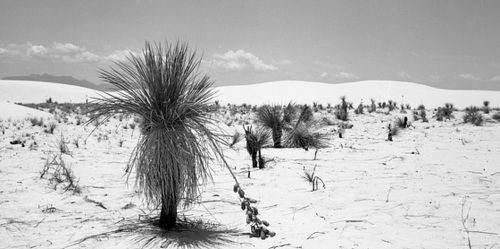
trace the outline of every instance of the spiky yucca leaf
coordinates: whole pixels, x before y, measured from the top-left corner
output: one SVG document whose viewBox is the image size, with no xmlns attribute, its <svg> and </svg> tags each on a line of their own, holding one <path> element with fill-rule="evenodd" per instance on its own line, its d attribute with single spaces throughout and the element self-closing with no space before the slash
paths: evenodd
<svg viewBox="0 0 500 249">
<path fill-rule="evenodd" d="M 117 87 L 120 91 L 113 93 L 105 93 L 98 99 L 94 101 L 90 109 L 91 117 L 88 122 L 90 123 L 102 117 L 107 118 L 116 113 L 132 113 L 142 118 L 141 127 L 142 135 L 132 153 L 127 169 L 128 174 L 134 166 L 136 171 L 136 186 L 143 193 L 148 204 L 154 207 L 162 207 L 162 214 L 168 213 L 169 224 L 162 224 L 170 229 L 176 223 L 177 207 L 182 199 L 186 207 L 199 197 L 199 187 L 202 182 L 211 179 L 211 172 L 209 164 L 212 158 L 222 159 L 222 150 L 220 144 L 226 142 L 212 130 L 216 123 L 207 112 L 215 94 L 209 76 L 198 77 L 198 70 L 201 60 L 196 60 L 194 52 L 190 53 L 186 44 L 162 44 L 153 45 L 147 42 L 141 56 L 129 55 L 128 62 L 115 62 L 116 67 L 108 71 L 101 70 L 100 74 L 103 80 Z"/>
</svg>

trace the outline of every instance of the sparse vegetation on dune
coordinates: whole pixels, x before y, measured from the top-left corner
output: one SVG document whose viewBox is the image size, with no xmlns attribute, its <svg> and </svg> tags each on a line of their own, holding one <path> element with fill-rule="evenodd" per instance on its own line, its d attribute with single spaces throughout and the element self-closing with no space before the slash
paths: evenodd
<svg viewBox="0 0 500 249">
<path fill-rule="evenodd" d="M 448 103 L 428 120 L 425 105 L 412 110 L 405 104 L 396 107 L 409 113 L 389 112 L 387 104 L 375 102 L 350 110 L 350 104 L 346 100 L 345 110 L 349 112 L 348 122 L 336 118 L 335 110 L 341 110 L 341 104 L 334 107 L 316 102 L 309 106 L 292 104 L 279 107 L 281 114 L 288 108 L 290 114 L 282 126 L 281 149 L 274 149 L 272 127 L 264 127 L 258 119 L 259 105 L 214 104 L 214 99 L 206 99 L 207 106 L 180 101 L 190 99 L 200 100 L 193 95 L 203 92 L 203 87 L 180 87 L 176 89 L 152 83 L 148 91 L 138 86 L 108 102 L 93 103 L 88 117 L 75 111 L 68 111 L 54 102 L 50 103 L 54 118 L 43 117 L 43 125 L 37 125 L 42 118 L 1 119 L 0 176 L 5 216 L 0 229 L 13 238 L 22 232 L 33 234 L 29 243 L 6 239 L 9 247 L 79 247 L 116 247 L 142 242 L 145 247 L 261 247 L 266 248 L 289 247 L 304 248 L 352 246 L 354 241 L 361 247 L 380 246 L 407 247 L 411 244 L 423 247 L 442 246 L 467 247 L 494 246 L 498 221 L 489 218 L 496 212 L 496 206 L 490 200 L 498 188 L 495 183 L 500 174 L 495 166 L 500 115 L 497 108 L 489 108 L 489 114 L 485 114 L 485 106 L 471 106 L 459 111 Z M 163 207 L 164 197 L 177 194 L 177 200 L 169 207 L 176 207 L 177 221 L 168 230 L 163 212 L 173 212 Z M 372 228 L 381 231 L 388 227 L 412 232 L 379 240 L 379 234 L 365 233 Z M 121 179 L 123 166 L 127 164 L 126 156 L 130 156 L 126 176 L 137 177 L 135 190 L 127 189 Z M 213 134 L 213 144 L 206 144 L 205 130 L 216 130 L 217 126 L 226 132 L 223 136 Z M 236 184 L 228 182 L 228 172 L 223 168 L 207 165 L 230 165 Z M 310 148 L 323 148 L 320 160 L 313 160 Z M 93 227 L 92 235 L 73 233 L 82 226 Z M 185 188 L 174 193 L 167 191 L 177 181 L 183 183 Z M 168 91 L 170 102 L 151 93 Z M 270 229 L 281 232 L 278 240 L 259 241 L 276 235 Z M 142 75 L 135 74 L 131 85 L 140 84 Z M 47 235 L 44 231 L 54 229 L 57 223 L 58 235 Z M 146 97 L 151 105 L 139 103 L 137 96 Z M 144 68 L 158 66 L 152 57 Z M 38 209 L 21 201 L 27 199 L 38 204 Z M 197 126 L 194 122 L 205 124 L 207 119 L 212 122 L 210 126 Z M 241 185 L 234 176 L 246 176 Z M 265 219 L 267 214 L 274 219 L 272 226 Z M 189 189 L 188 184 L 204 187 L 195 190 Z M 360 116 L 360 107 L 371 114 Z M 264 157 L 269 155 L 274 161 L 272 166 Z M 448 212 L 453 209 L 460 210 L 461 199 L 463 212 Z M 437 113 L 446 121 L 437 123 Z M 456 234 L 464 234 L 463 240 L 456 240 Z M 186 202 L 197 204 L 184 209 Z M 228 158 L 222 158 L 222 150 L 227 152 Z M 167 170 L 179 174 L 166 176 Z M 189 95 L 181 89 L 192 89 Z M 215 184 L 203 184 L 213 179 Z M 241 210 L 235 213 L 235 203 Z M 450 225 L 450 220 L 462 221 Z M 133 62 L 129 69 L 135 71 Z M 361 205 L 363 209 L 350 208 Z"/>
</svg>

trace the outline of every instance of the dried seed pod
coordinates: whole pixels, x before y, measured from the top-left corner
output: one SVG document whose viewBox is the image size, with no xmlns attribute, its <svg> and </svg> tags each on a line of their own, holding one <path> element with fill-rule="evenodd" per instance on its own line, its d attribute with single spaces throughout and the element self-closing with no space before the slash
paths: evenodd
<svg viewBox="0 0 500 249">
<path fill-rule="evenodd" d="M 261 230 L 260 232 L 260 236 L 263 241 L 266 237 L 266 233 L 265 232 Z"/>
<path fill-rule="evenodd" d="M 268 222 L 264 220 L 262 220 L 262 222 L 265 226 L 269 226 L 269 222 Z"/>
<path fill-rule="evenodd" d="M 240 186 L 236 183 L 233 188 L 233 190 L 235 193 L 238 192 L 239 187 Z"/>
<path fill-rule="evenodd" d="M 259 220 L 256 215 L 252 215 L 252 218 L 251 218 L 253 222 L 258 222 Z"/>
<path fill-rule="evenodd" d="M 249 203 L 257 203 L 257 200 L 250 198 L 245 198 L 247 199 Z"/>
<path fill-rule="evenodd" d="M 268 234 L 269 236 L 273 237 L 277 234 L 275 232 L 271 232 L 271 230 Z"/>
<path fill-rule="evenodd" d="M 255 230 L 257 229 L 253 226 L 251 226 L 251 234 L 254 236 L 259 236 L 257 234 L 258 230 Z"/>
<path fill-rule="evenodd" d="M 244 210 L 246 209 L 247 205 L 248 204 L 244 201 L 242 202 L 241 203 L 241 209 Z"/>
<path fill-rule="evenodd" d="M 260 227 L 262 233 L 263 232 L 266 234 L 270 233 L 269 232 L 269 230 L 265 227 Z"/>
<path fill-rule="evenodd" d="M 250 224 L 251 220 L 251 218 L 252 217 L 248 216 L 246 218 L 246 223 L 249 224 Z"/>
<path fill-rule="evenodd" d="M 250 209 L 248 210 L 247 210 L 246 214 L 251 217 L 253 214 L 253 213 Z"/>
<path fill-rule="evenodd" d="M 240 198 L 245 198 L 245 191 L 244 193 L 243 189 L 239 188 L 238 191 L 238 195 L 239 193 Z"/>
<path fill-rule="evenodd" d="M 258 209 L 255 207 L 253 207 L 253 213 L 256 215 L 260 214 L 258 213 Z"/>
</svg>

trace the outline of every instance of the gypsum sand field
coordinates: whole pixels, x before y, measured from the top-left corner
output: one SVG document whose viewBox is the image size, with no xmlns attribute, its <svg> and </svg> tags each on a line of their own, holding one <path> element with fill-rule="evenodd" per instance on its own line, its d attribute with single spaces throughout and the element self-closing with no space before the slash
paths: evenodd
<svg viewBox="0 0 500 249">
<path fill-rule="evenodd" d="M 500 163 L 500 126 L 494 120 L 478 127 L 463 123 L 460 112 L 454 112 L 455 118 L 440 122 L 431 117 L 429 123 L 413 122 L 412 127 L 404 130 L 392 142 L 388 142 L 386 125 L 404 114 L 397 112 L 356 115 L 350 112 L 352 129 L 346 130 L 343 138 L 338 138 L 337 126 L 323 126 L 320 131 L 328 134 L 329 148 L 320 149 L 314 161 L 314 150 L 265 148 L 262 152 L 264 157 L 273 159 L 265 169 L 253 169 L 243 141 L 225 151 L 228 161 L 248 196 L 257 199 L 260 217 L 270 222 L 269 229 L 277 233 L 275 237 L 264 240 L 250 237 L 238 196 L 232 190 L 234 182 L 226 168 L 213 164 L 214 183 L 205 185 L 199 205 L 181 213 L 180 217 L 189 220 L 203 220 L 202 225 L 161 236 L 158 232 L 139 223 L 156 214 L 145 207 L 139 194 L 134 191 L 134 174 L 127 184 L 124 172 L 129 156 L 137 141 L 139 131 L 126 125 L 134 122 L 132 117 L 121 121 L 117 117 L 91 134 L 93 126 L 76 125 L 75 114 L 58 124 L 53 134 L 44 132 L 45 128 L 31 124 L 29 120 L 4 120 L 0 122 L 5 132 L 0 138 L 0 239 L 2 248 L 136 248 L 149 242 L 151 247 L 159 246 L 163 243 L 172 247 L 241 248 L 469 248 L 469 239 L 472 248 L 500 248 Z M 78 188 L 65 190 L 67 182 L 56 184 L 49 175 L 39 178 L 47 159 L 60 152 L 61 136 L 71 155 L 62 155 L 62 159 L 73 172 Z M 252 116 L 220 114 L 221 126 L 230 132 L 241 127 L 245 120 L 252 123 Z M 324 181 L 325 187 L 320 183 L 317 191 L 312 192 L 311 184 L 302 179 L 305 171 L 311 172 L 315 167 L 315 175 Z M 25 146 L 9 144 L 17 137 L 26 142 Z M 317 119 L 325 116 L 334 120 L 332 113 L 315 113 Z M 232 120 L 235 127 L 224 127 Z M 42 121 L 47 125 L 56 119 Z"/>
</svg>

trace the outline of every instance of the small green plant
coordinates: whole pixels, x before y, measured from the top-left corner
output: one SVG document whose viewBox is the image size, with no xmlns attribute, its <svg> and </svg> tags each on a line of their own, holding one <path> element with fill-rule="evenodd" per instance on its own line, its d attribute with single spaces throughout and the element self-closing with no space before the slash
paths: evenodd
<svg viewBox="0 0 500 249">
<path fill-rule="evenodd" d="M 317 190 L 318 190 L 318 185 L 320 180 L 324 188 L 326 187 L 325 184 L 322 179 L 315 175 L 315 172 L 317 165 L 315 165 L 312 171 L 308 171 L 304 169 L 304 174 L 302 177 L 303 179 L 312 184 L 312 190 L 313 192 Z"/>
</svg>

